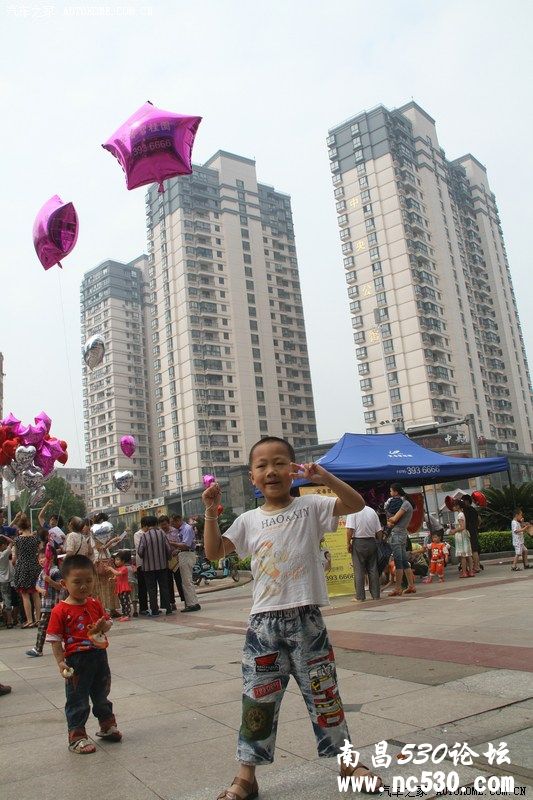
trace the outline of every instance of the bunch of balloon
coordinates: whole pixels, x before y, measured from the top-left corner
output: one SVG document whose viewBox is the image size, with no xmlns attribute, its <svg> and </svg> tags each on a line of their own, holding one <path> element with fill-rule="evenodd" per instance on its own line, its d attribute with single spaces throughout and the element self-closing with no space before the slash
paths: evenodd
<svg viewBox="0 0 533 800">
<path fill-rule="evenodd" d="M 10 483 L 14 483 L 17 490 L 21 492 L 19 499 L 21 507 L 24 511 L 29 505 L 37 505 L 45 496 L 44 482 L 52 473 L 56 461 L 65 465 L 68 459 L 67 442 L 50 436 L 51 418 L 43 411 L 34 418 L 35 425 L 25 425 L 11 413 L 0 422 L 0 464 L 3 478 Z"/>
<path fill-rule="evenodd" d="M 33 229 L 33 242 L 38 258 L 46 271 L 56 264 L 61 267 L 61 259 L 69 255 L 76 243 L 78 236 L 78 217 L 72 202 L 64 203 L 58 195 L 54 195 L 40 209 L 35 219 Z"/>
</svg>

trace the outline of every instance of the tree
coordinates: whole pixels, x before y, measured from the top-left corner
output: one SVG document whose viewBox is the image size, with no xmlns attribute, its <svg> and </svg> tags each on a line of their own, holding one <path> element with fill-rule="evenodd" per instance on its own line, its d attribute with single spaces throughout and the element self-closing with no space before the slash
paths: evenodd
<svg viewBox="0 0 533 800">
<path fill-rule="evenodd" d="M 533 521 L 533 481 L 519 485 L 506 486 L 501 489 L 490 488 L 483 490 L 488 502 L 487 507 L 480 509 L 483 530 L 505 530 L 510 529 L 512 519 L 517 508 L 521 508 L 526 521 Z"/>
<path fill-rule="evenodd" d="M 85 517 L 86 513 L 86 509 L 84 501 L 77 495 L 73 493 L 68 483 L 61 476 L 54 475 L 45 482 L 46 495 L 39 505 L 40 509 L 47 501 L 51 500 L 52 504 L 47 510 L 47 517 L 54 513 L 60 514 L 65 521 L 74 516 Z M 12 503 L 12 515 L 16 514 L 20 509 L 20 505 L 17 500 Z M 27 512 L 29 515 L 29 508 Z"/>
</svg>

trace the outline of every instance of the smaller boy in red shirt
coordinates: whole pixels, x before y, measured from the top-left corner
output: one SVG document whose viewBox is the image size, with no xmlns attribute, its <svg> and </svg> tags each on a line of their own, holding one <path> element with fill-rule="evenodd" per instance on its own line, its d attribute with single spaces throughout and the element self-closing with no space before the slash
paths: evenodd
<svg viewBox="0 0 533 800">
<path fill-rule="evenodd" d="M 88 740 L 85 727 L 90 712 L 89 697 L 92 701 L 93 713 L 101 724 L 96 736 L 116 742 L 121 740 L 122 736 L 117 727 L 112 704 L 108 698 L 111 682 L 111 677 L 106 650 L 109 641 L 105 635 L 113 624 L 99 601 L 91 596 L 95 577 L 93 562 L 83 554 L 65 557 L 61 567 L 62 585 L 69 592 L 66 600 L 60 602 L 52 609 L 46 639 L 51 645 L 60 673 L 65 680 L 66 696 L 65 714 L 67 719 L 69 748 L 73 753 L 82 754 L 94 753 L 96 749 L 94 744 Z"/>
<path fill-rule="evenodd" d="M 440 583 L 444 581 L 444 569 L 449 553 L 449 546 L 445 543 L 440 541 L 440 535 L 435 531 L 431 536 L 431 542 L 426 546 L 429 552 L 430 556 L 429 572 L 426 578 L 423 579 L 423 583 L 431 583 L 433 575 L 438 575 Z"/>
<path fill-rule="evenodd" d="M 114 557 L 115 569 L 108 567 L 113 577 L 109 580 L 115 582 L 115 593 L 118 597 L 121 607 L 122 615 L 119 620 L 120 623 L 131 620 L 131 586 L 129 581 L 128 556 L 125 551 L 121 551 Z"/>
</svg>

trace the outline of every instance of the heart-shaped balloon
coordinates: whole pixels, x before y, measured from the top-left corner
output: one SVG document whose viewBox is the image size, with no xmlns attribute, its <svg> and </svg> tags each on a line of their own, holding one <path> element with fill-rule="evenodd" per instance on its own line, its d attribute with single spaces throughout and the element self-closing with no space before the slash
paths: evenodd
<svg viewBox="0 0 533 800">
<path fill-rule="evenodd" d="M 29 467 L 33 462 L 36 453 L 36 449 L 33 445 L 28 446 L 20 445 L 16 450 L 15 454 L 15 458 L 16 462 L 24 467 Z"/>
<path fill-rule="evenodd" d="M 8 482 L 13 483 L 17 476 L 11 465 L 7 465 L 2 468 L 2 478 Z"/>
<path fill-rule="evenodd" d="M 101 542 L 105 542 L 109 540 L 112 535 L 114 530 L 113 526 L 110 522 L 106 521 L 99 524 L 96 524 L 91 527 L 91 532 L 93 536 Z"/>
<path fill-rule="evenodd" d="M 25 469 L 21 474 L 22 478 L 23 486 L 31 491 L 35 490 L 41 487 L 44 481 L 44 476 L 42 472 L 38 470 L 29 469 Z"/>
<path fill-rule="evenodd" d="M 8 416 L 1 421 L 2 426 L 5 426 L 9 428 L 14 428 L 18 427 L 22 422 L 17 418 L 10 412 Z"/>
<path fill-rule="evenodd" d="M 83 359 L 91 371 L 102 362 L 105 352 L 105 344 L 103 338 L 97 334 L 88 339 L 83 348 Z"/>
<path fill-rule="evenodd" d="M 22 491 L 25 487 L 24 479 L 22 473 L 20 473 L 16 475 L 15 480 L 15 487 L 18 491 Z"/>
<path fill-rule="evenodd" d="M 129 491 L 133 484 L 134 478 L 133 474 L 130 470 L 126 470 L 121 472 L 114 472 L 114 483 L 116 488 L 121 492 L 125 492 Z"/>
</svg>

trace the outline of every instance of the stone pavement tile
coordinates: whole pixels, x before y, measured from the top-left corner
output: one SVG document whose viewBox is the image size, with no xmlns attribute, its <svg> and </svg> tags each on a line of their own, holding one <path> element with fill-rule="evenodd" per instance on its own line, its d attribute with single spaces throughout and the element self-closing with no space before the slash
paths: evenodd
<svg viewBox="0 0 533 800">
<path fill-rule="evenodd" d="M 125 678 L 135 681 L 136 678 L 149 675 L 154 676 L 175 671 L 177 667 L 177 660 L 138 652 L 132 652 L 130 658 L 114 659 L 111 651 L 109 657 L 111 672 Z"/>
<path fill-rule="evenodd" d="M 471 693 L 454 691 L 441 687 L 432 687 L 405 694 L 392 698 L 364 704 L 362 709 L 365 713 L 393 720 L 398 720 L 421 727 L 427 727 L 429 723 L 434 725 L 480 713 L 490 709 L 506 705 L 505 701 L 499 698 Z"/>
<path fill-rule="evenodd" d="M 73 760 L 75 756 L 68 749 L 66 724 L 62 733 L 41 738 L 37 746 L 35 740 L 14 742 L 0 746 L 0 783 L 7 784 L 11 787 L 13 783 L 35 777 L 47 772 L 51 764 L 59 772 L 71 769 L 75 766 Z M 105 753 L 99 747 L 96 752 L 91 755 L 91 765 L 85 763 L 83 766 L 86 777 L 90 777 L 91 773 L 101 771 L 109 762 Z M 11 798 L 11 789 L 8 794 Z M 85 758 L 79 760 L 88 761 Z"/>
<path fill-rule="evenodd" d="M 220 703 L 235 701 L 240 701 L 242 696 L 242 678 L 230 678 L 219 674 L 219 680 L 212 683 L 204 684 L 196 691 L 188 687 L 159 692 L 160 696 L 168 698 L 175 701 L 188 708 L 195 709 L 200 709 Z"/>
<path fill-rule="evenodd" d="M 371 675 L 361 672 L 351 673 L 351 677 L 339 679 L 340 692 L 344 703 L 365 703 L 426 688 L 424 684 Z"/>
<path fill-rule="evenodd" d="M 414 743 L 429 742 L 435 745 L 442 742 L 451 745 L 458 741 L 463 741 L 473 745 L 487 741 L 489 736 L 500 737 L 505 737 L 512 733 L 526 729 L 533 725 L 533 703 L 529 709 L 526 702 L 496 709 L 452 722 L 448 722 L 409 734 L 409 741 Z"/>
<path fill-rule="evenodd" d="M 0 724 L 0 745 L 18 742 L 24 742 L 34 739 L 39 739 L 58 734 L 63 734 L 66 738 L 66 724 L 64 712 L 59 709 L 52 709 L 35 713 L 28 713 L 9 717 Z"/>
<path fill-rule="evenodd" d="M 518 700 L 533 698 L 533 672 L 501 669 L 499 670 L 491 670 L 481 675 L 474 675 L 446 683 L 444 687 L 464 692 L 471 692 Z"/>
<path fill-rule="evenodd" d="M 153 674 L 147 673 L 143 675 L 135 675 L 134 682 L 152 691 L 167 691 L 176 688 L 201 686 L 202 684 L 213 683 L 218 683 L 221 679 L 221 674 L 213 670 L 180 670 L 179 665 L 176 664 L 173 671 L 161 674 Z"/>
<path fill-rule="evenodd" d="M 21 714 L 50 711 L 55 706 L 25 682 L 16 685 L 16 690 L 10 694 L 1 698 L 0 709 L 0 717 L 4 718 L 21 715 Z"/>
<path fill-rule="evenodd" d="M 76 800 L 94 800 L 99 797 L 108 800 L 157 800 L 162 800 L 139 780 L 115 762 L 104 768 L 97 769 L 94 760 L 94 755 L 78 756 L 69 753 L 72 761 L 69 769 L 60 772 L 56 769 L 46 770 L 39 775 L 8 784 L 6 796 L 11 800 L 29 800 L 34 797 L 40 800 L 56 800 L 66 798 L 76 798 Z M 51 761 L 48 767 L 53 767 L 55 762 Z"/>
<path fill-rule="evenodd" d="M 400 722 L 393 722 L 357 712 L 346 712 L 346 718 L 354 746 L 358 748 L 363 745 L 380 741 L 388 737 L 398 738 L 416 729 L 414 726 Z M 316 741 L 311 723 L 306 713 L 306 716 L 292 721 L 280 722 L 277 737 L 277 745 L 284 750 L 311 761 L 317 758 Z"/>
<path fill-rule="evenodd" d="M 112 687 L 110 698 L 113 703 L 113 710 L 122 727 L 127 722 L 170 713 L 176 713 L 189 710 L 189 709 L 168 697 L 162 696 L 156 693 L 149 693 L 127 697 L 115 698 Z"/>
<path fill-rule="evenodd" d="M 457 664 L 453 662 L 444 662 L 360 651 L 353 651 L 338 647 L 335 650 L 336 663 L 345 668 L 375 676 L 392 677 L 400 680 L 411 681 L 415 676 L 418 683 L 428 685 L 438 685 L 467 675 L 478 674 L 488 671 L 488 668 L 468 665 Z"/>
<path fill-rule="evenodd" d="M 119 760 L 122 764 L 129 765 L 134 764 L 142 757 L 154 758 L 159 753 L 167 757 L 170 763 L 176 763 L 178 748 L 185 744 L 205 742 L 205 745 L 198 745 L 198 751 L 203 750 L 211 739 L 235 734 L 231 728 L 192 710 L 188 710 L 132 720 L 121 726 L 123 740 L 119 747 L 102 740 L 101 745 L 111 757 Z"/>
<path fill-rule="evenodd" d="M 221 791 L 229 786 L 238 769 L 235 757 L 237 736 L 230 737 L 226 736 L 213 739 L 201 746 L 197 743 L 180 745 L 178 759 L 169 759 L 168 752 L 162 752 L 150 758 L 141 758 L 128 769 L 152 790 L 165 800 L 181 800 L 190 793 L 200 793 L 201 800 L 214 800 Z M 277 748 L 275 764 L 260 768 L 260 780 L 280 770 L 297 767 L 305 763 L 304 760 Z"/>
<path fill-rule="evenodd" d="M 531 771 L 530 777 L 533 779 L 533 727 L 505 736 L 504 740 L 509 752 L 509 757 L 512 765 Z M 490 742 L 497 748 L 502 740 L 497 737 L 492 737 L 478 747 L 478 751 L 487 746 Z M 499 768 L 507 770 L 507 766 L 503 765 Z"/>
</svg>

